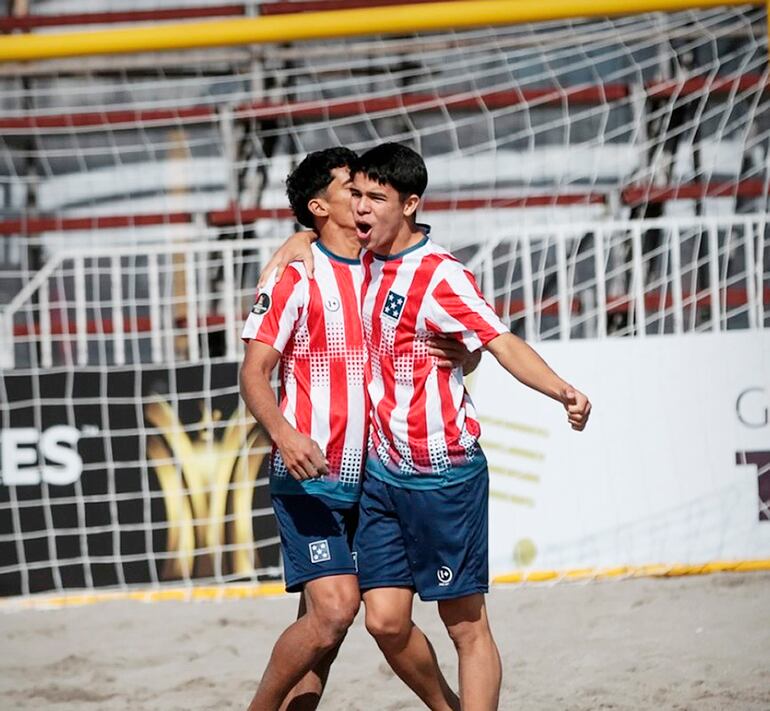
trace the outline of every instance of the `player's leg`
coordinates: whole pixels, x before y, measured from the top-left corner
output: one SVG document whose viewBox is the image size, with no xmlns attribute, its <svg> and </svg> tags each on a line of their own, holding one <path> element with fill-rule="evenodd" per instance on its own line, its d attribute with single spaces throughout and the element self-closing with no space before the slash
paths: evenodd
<svg viewBox="0 0 770 711">
<path fill-rule="evenodd" d="M 354 545 L 357 554 L 359 578 L 366 610 L 366 625 L 394 671 L 431 709 L 459 709 L 457 697 L 448 686 L 438 666 L 433 649 L 425 636 L 412 620 L 413 582 L 407 559 L 401 527 L 393 507 L 389 486 L 373 477 L 365 477 L 359 509 L 359 522 Z"/>
<path fill-rule="evenodd" d="M 456 648 L 459 662 L 459 679 L 461 706 L 464 711 L 492 711 L 498 708 L 502 671 L 500 656 L 489 626 L 484 594 L 478 593 L 456 599 L 442 600 L 438 602 L 439 613 Z"/>
<path fill-rule="evenodd" d="M 428 639 L 412 619 L 413 590 L 408 588 L 388 587 L 368 590 L 363 595 L 366 612 L 366 628 L 374 638 L 392 669 L 431 710 L 456 710 L 460 708 L 458 697 L 450 688 L 440 670 L 434 650 Z"/>
<path fill-rule="evenodd" d="M 331 651 L 342 641 L 358 610 L 360 598 L 356 575 L 335 575 L 312 580 L 305 585 L 307 612 L 285 630 L 276 643 L 256 693 L 249 707 L 249 711 L 270 711 L 279 709 L 290 690 Z"/>
<path fill-rule="evenodd" d="M 442 488 L 423 491 L 414 491 L 396 498 L 402 522 L 415 588 L 422 599 L 438 601 L 440 613 L 458 653 L 460 677 L 460 698 L 463 711 L 497 709 L 501 677 L 500 658 L 490 631 L 484 599 L 488 586 L 488 476 L 485 470 L 465 481 Z"/>
<path fill-rule="evenodd" d="M 342 644 L 342 640 L 331 650 L 309 671 L 297 683 L 290 691 L 281 707 L 281 711 L 315 711 L 319 705 L 329 674 L 330 668 L 336 657 Z M 297 619 L 305 615 L 307 611 L 304 591 L 300 598 Z"/>
<path fill-rule="evenodd" d="M 279 711 L 315 711 L 319 706 L 328 678 L 331 667 L 339 651 L 342 641 L 339 642 L 335 648 L 325 655 L 317 665 L 312 669 L 292 688 L 281 707 Z"/>
<path fill-rule="evenodd" d="M 314 689 L 320 693 L 332 657 L 327 661 L 325 673 L 321 663 L 342 641 L 360 606 L 360 593 L 354 560 L 350 548 L 350 537 L 358 515 L 355 506 L 337 505 L 321 498 L 305 495 L 273 496 L 273 505 L 280 533 L 287 592 L 304 591 L 306 612 L 284 631 L 276 643 L 256 693 L 249 707 L 250 711 L 278 711 L 291 690 L 311 670 L 319 666 L 318 683 Z"/>
</svg>

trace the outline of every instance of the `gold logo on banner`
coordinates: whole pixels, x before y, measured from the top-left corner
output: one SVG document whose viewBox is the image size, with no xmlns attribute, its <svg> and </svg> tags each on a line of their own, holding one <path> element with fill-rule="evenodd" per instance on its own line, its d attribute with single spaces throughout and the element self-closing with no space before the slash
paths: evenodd
<svg viewBox="0 0 770 711">
<path fill-rule="evenodd" d="M 260 426 L 244 422 L 241 410 L 235 410 L 218 441 L 212 435 L 212 424 L 222 417 L 218 410 L 212 414 L 202 406 L 202 417 L 197 427 L 201 432 L 194 442 L 186 432 L 176 413 L 168 403 L 159 400 L 151 403 L 145 408 L 147 420 L 161 431 L 161 435 L 151 435 L 147 441 L 147 456 L 155 471 L 163 493 L 168 523 L 167 553 L 171 554 L 164 564 L 162 578 L 169 579 L 212 576 L 215 572 L 250 576 L 259 565 L 258 554 L 255 550 L 252 523 L 252 505 L 255 482 L 264 457 L 269 450 L 270 440 Z"/>
</svg>

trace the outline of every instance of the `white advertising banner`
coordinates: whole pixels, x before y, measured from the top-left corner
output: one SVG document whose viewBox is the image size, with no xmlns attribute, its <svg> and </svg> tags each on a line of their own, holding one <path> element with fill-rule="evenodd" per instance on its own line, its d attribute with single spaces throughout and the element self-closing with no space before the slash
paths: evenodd
<svg viewBox="0 0 770 711">
<path fill-rule="evenodd" d="M 656 564 L 692 564 L 731 560 L 770 559 L 770 330 L 626 339 L 539 343 L 536 349 L 560 375 L 590 396 L 593 406 L 592 418 L 583 434 L 570 430 L 562 405 L 519 384 L 487 354 L 468 384 L 482 422 L 482 444 L 490 464 L 490 572 L 493 576 L 524 568 L 555 569 Z"/>
</svg>

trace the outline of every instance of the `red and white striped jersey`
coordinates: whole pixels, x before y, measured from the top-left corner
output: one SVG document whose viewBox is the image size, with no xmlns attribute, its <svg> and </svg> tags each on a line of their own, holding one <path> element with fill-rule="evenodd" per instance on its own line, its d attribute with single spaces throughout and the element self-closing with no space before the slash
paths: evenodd
<svg viewBox="0 0 770 711">
<path fill-rule="evenodd" d="M 473 404 L 464 386 L 461 369 L 437 368 L 436 359 L 427 353 L 427 341 L 431 334 L 455 334 L 472 352 L 508 330 L 482 296 L 473 275 L 447 251 L 425 237 L 421 242 L 396 255 L 380 257 L 372 252 L 365 252 L 362 312 L 364 331 L 369 355 L 366 374 L 372 411 L 371 444 L 366 470 L 394 484 L 411 488 L 434 488 L 461 481 L 477 474 L 486 464 L 477 442 L 480 430 Z"/>
<path fill-rule="evenodd" d="M 281 353 L 281 411 L 290 424 L 298 431 L 312 438 L 325 453 L 329 464 L 329 474 L 300 484 L 289 473 L 274 447 L 271 472 L 271 492 L 276 493 L 312 493 L 349 501 L 357 500 L 368 431 L 368 406 L 364 376 L 365 350 L 360 313 L 361 271 L 360 261 L 337 257 L 317 241 L 312 247 L 315 266 L 315 279 L 309 280 L 301 263 L 291 263 L 278 283 L 273 276 L 260 293 L 243 329 L 243 340 L 254 339 L 271 346 Z"/>
</svg>

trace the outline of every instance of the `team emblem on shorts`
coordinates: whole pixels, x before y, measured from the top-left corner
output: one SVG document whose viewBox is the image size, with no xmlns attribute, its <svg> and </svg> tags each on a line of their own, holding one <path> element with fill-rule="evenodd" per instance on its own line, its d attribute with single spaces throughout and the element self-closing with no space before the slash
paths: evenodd
<svg viewBox="0 0 770 711">
<path fill-rule="evenodd" d="M 331 560 L 331 556 L 329 548 L 328 541 L 326 539 L 309 543 L 310 559 L 312 563 L 319 563 Z"/>
<path fill-rule="evenodd" d="M 405 301 L 405 297 L 398 294 L 392 291 L 389 291 L 382 311 L 382 314 L 395 320 L 398 320 L 402 312 Z"/>
<path fill-rule="evenodd" d="M 251 312 L 257 316 L 265 314 L 269 311 L 271 304 L 270 296 L 267 293 L 263 292 L 259 294 L 255 303 L 251 308 Z"/>
<path fill-rule="evenodd" d="M 437 571 L 437 575 L 439 586 L 445 586 L 449 585 L 453 578 L 453 571 L 447 566 L 441 566 Z"/>
</svg>

